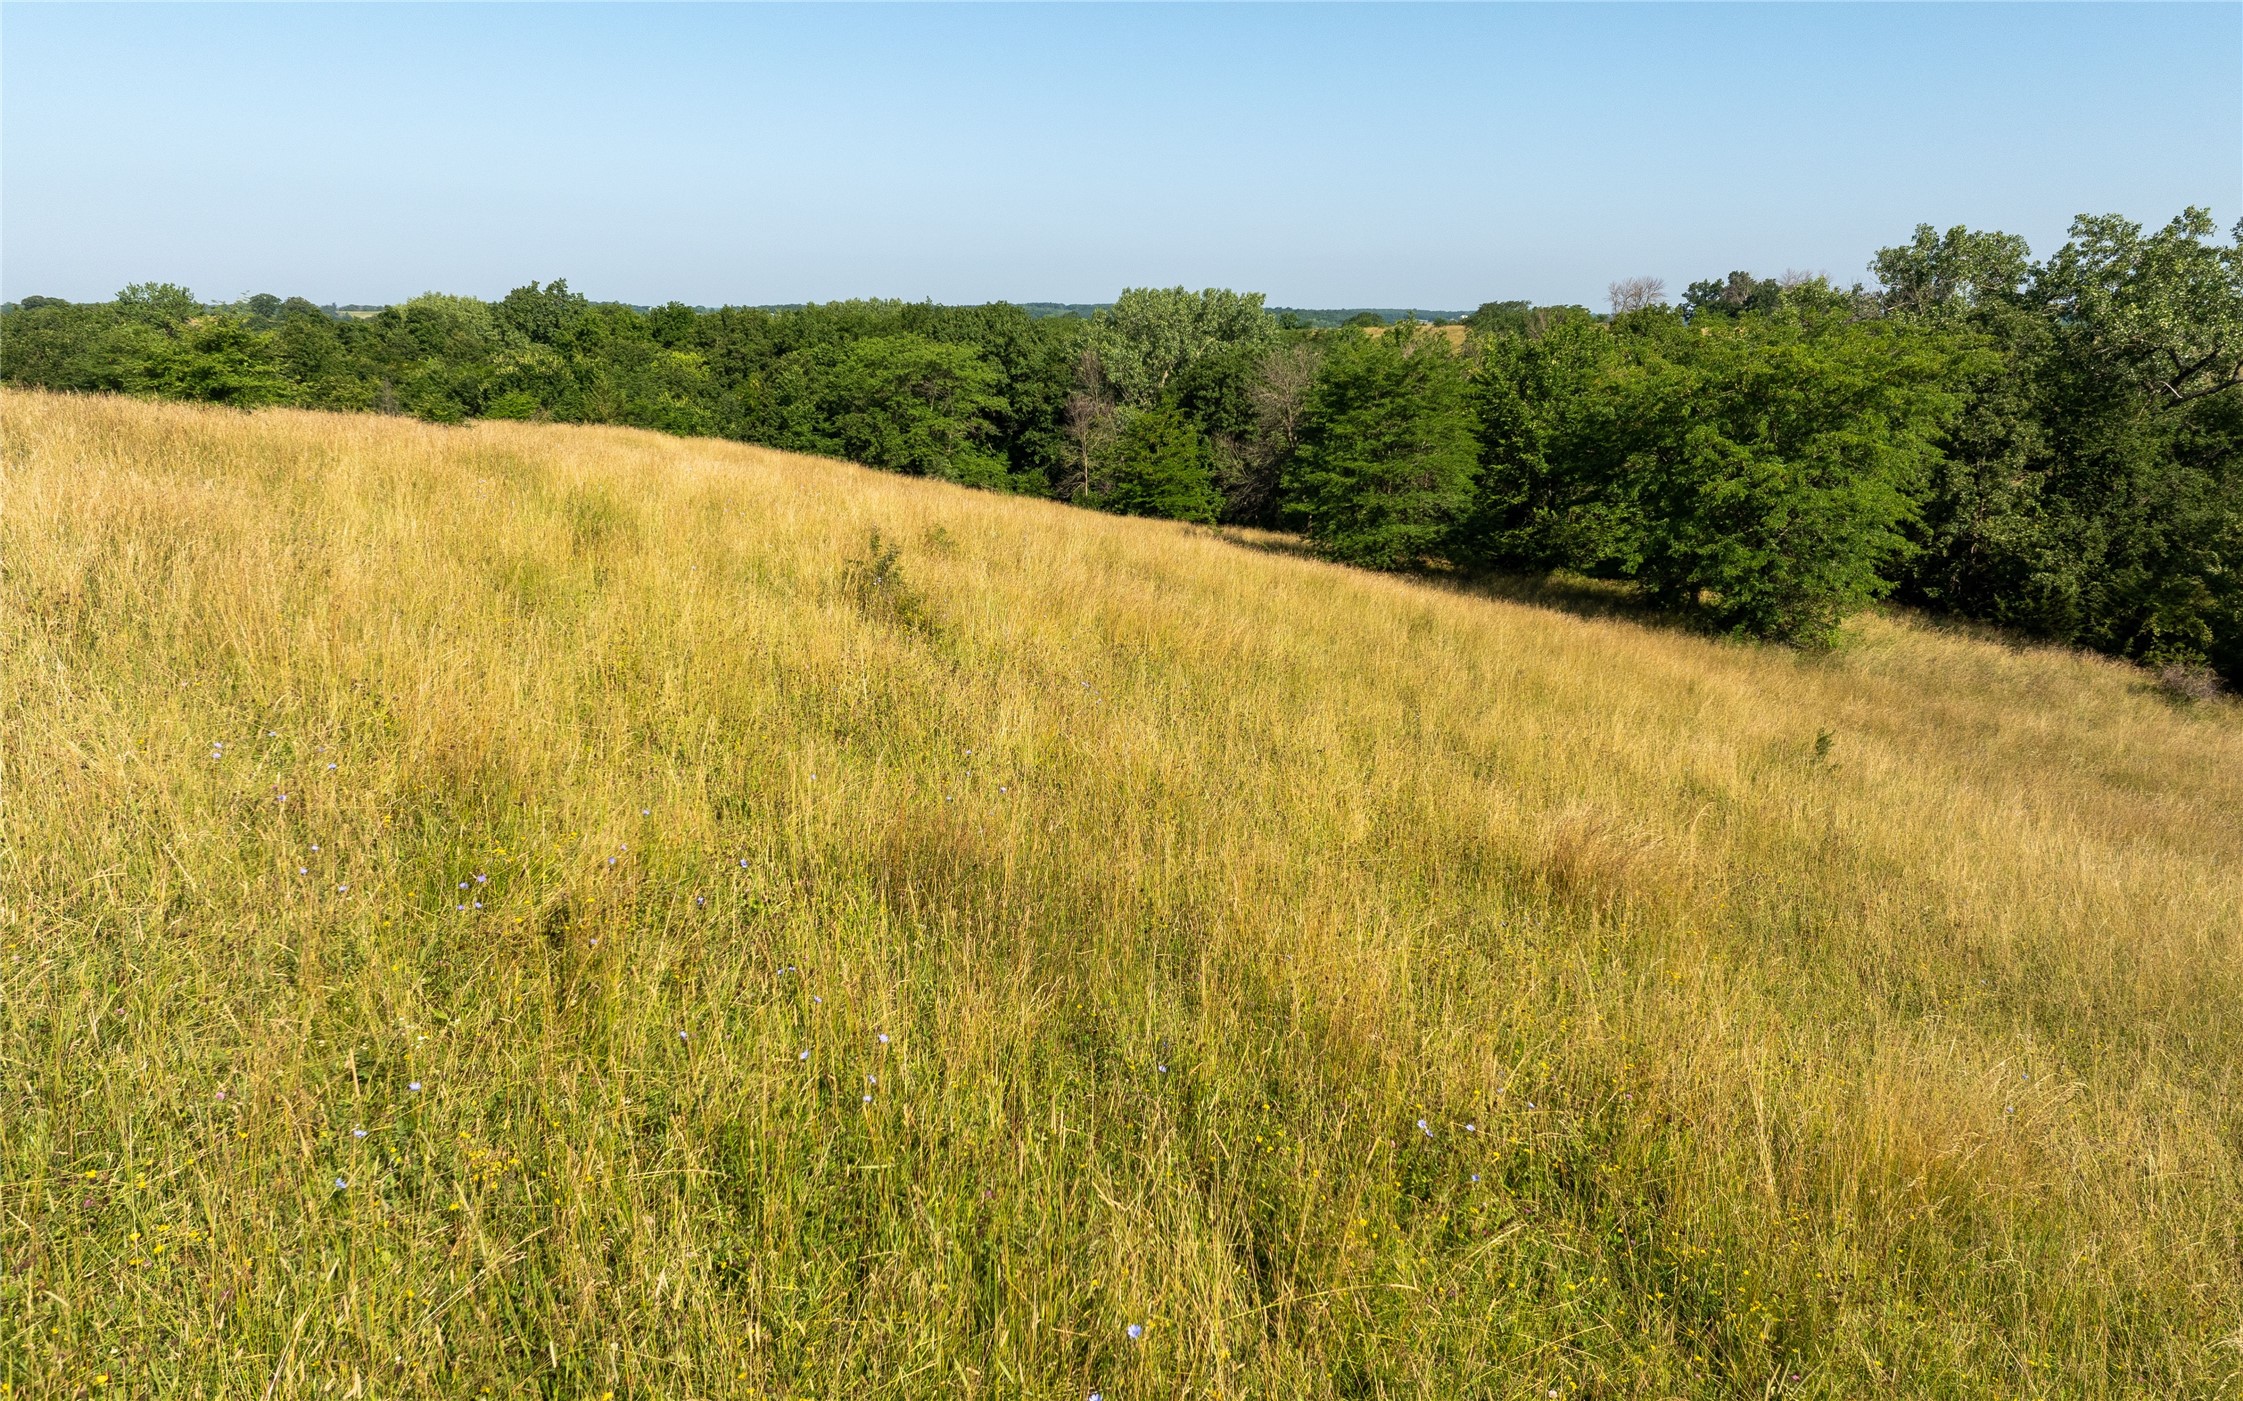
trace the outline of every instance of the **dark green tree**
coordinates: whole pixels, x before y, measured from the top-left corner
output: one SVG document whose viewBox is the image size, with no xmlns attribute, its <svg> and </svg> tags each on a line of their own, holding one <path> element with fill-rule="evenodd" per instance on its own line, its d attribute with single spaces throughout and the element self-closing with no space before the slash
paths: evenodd
<svg viewBox="0 0 2243 1401">
<path fill-rule="evenodd" d="M 1503 334 L 1524 335 L 1529 317 L 1534 308 L 1531 302 L 1522 299 L 1484 303 L 1465 318 L 1465 324 L 1474 331 L 1489 336 Z"/>
<path fill-rule="evenodd" d="M 164 397 L 251 407 L 291 402 L 296 397 L 274 353 L 273 337 L 229 316 L 204 316 L 182 324 L 175 335 L 165 340 L 147 368 L 142 388 Z"/>
<path fill-rule="evenodd" d="M 675 300 L 650 310 L 647 316 L 650 332 L 655 342 L 668 349 L 682 349 L 691 347 L 697 342 L 701 317 L 691 307 Z"/>
<path fill-rule="evenodd" d="M 1961 327 L 2000 351 L 1964 384 L 1969 403 L 1947 436 L 1924 498 L 1917 560 L 1901 581 L 1903 598 L 2057 640 L 2161 663 L 2207 663 L 2232 681 L 2243 677 L 2243 335 L 2243 229 L 2224 247 L 2205 212 L 2192 209 L 2153 234 L 2116 216 L 2081 217 L 2070 242 L 2043 266 L 2025 265 L 2022 240 L 1960 229 L 1880 252 L 1872 266 L 1885 284 L 1886 313 L 1897 320 Z"/>
<path fill-rule="evenodd" d="M 144 387 L 146 366 L 160 351 L 165 329 L 126 315 L 117 304 L 73 304 L 59 299 L 27 298 L 21 308 L 6 312 L 0 323 L 0 380 L 71 392 L 126 392 Z"/>
<path fill-rule="evenodd" d="M 1695 613 L 1742 635 L 1809 643 L 1827 639 L 1843 615 L 1887 590 L 1888 567 L 1906 553 L 1913 498 L 1959 399 L 1948 388 L 1961 347 L 1937 331 L 1852 321 L 1844 312 L 1810 304 L 1770 317 L 1749 316 L 1689 327 L 1668 312 L 1634 312 L 1611 327 L 1576 324 L 1490 354 L 1479 388 L 1484 456 L 1480 490 L 1452 552 L 1470 562 L 1509 568 L 1563 568 L 1640 583 L 1662 607 Z"/>
<path fill-rule="evenodd" d="M 1764 315 L 1775 310 L 1782 300 L 1782 286 L 1776 279 L 1760 279 L 1748 272 L 1739 270 L 1730 272 L 1726 279 L 1711 279 L 1690 284 L 1684 293 L 1683 308 L 1685 315 L 1693 319 L 1705 316 L 1735 316 L 1755 313 Z"/>
<path fill-rule="evenodd" d="M 511 291 L 493 309 L 493 316 L 498 323 L 533 343 L 555 346 L 567 343 L 579 331 L 589 312 L 588 299 L 569 291 L 565 278 L 541 286 L 534 281 Z"/>
<path fill-rule="evenodd" d="M 1321 550 L 1331 558 L 1375 568 L 1399 568 L 1417 563 L 1442 544 L 1471 498 L 1476 459 L 1464 372 L 1445 339 L 1407 325 L 1373 337 L 1351 329 L 1334 334 L 1302 416 L 1299 443 L 1282 481 L 1286 505 Z"/>
<path fill-rule="evenodd" d="M 796 430 L 800 444 L 884 469 L 1000 489 L 1010 485 L 1006 460 L 987 448 L 993 417 L 1004 409 L 998 373 L 970 347 L 933 341 L 917 334 L 875 336 L 843 346 L 822 347 L 803 353 L 798 367 L 803 379 Z"/>
<path fill-rule="evenodd" d="M 1635 503 L 1617 488 L 1608 471 L 1589 469 L 1581 427 L 1602 383 L 1626 357 L 1626 343 L 1603 325 L 1582 316 L 1553 323 L 1538 335 L 1498 334 L 1487 345 L 1472 386 L 1480 464 L 1472 506 L 1449 541 L 1449 554 L 1463 564 L 1517 571 L 1544 571 L 1564 567 L 1591 574 L 1625 566 L 1637 559 Z"/>
<path fill-rule="evenodd" d="M 1223 499 L 1215 487 L 1209 444 L 1189 414 L 1171 402 L 1127 415 L 1115 445 L 1111 489 L 1100 504 L 1117 513 L 1212 523 L 1221 511 Z"/>
<path fill-rule="evenodd" d="M 129 284 L 117 294 L 114 305 L 121 316 L 131 322 L 166 330 L 174 330 L 203 313 L 203 307 L 186 288 L 166 283 Z"/>
<path fill-rule="evenodd" d="M 1743 635 L 1807 644 L 1827 640 L 1845 615 L 1889 590 L 1889 568 L 1906 555 L 1914 498 L 1936 454 L 1937 437 L 1960 404 L 1948 386 L 1957 353 L 1943 339 L 1837 320 L 1781 320 L 1743 324 L 1733 333 L 1675 339 L 1637 358 L 1635 367 L 1615 379 L 1601 430 L 1644 525 L 1633 575 L 1667 606 L 1701 609 L 1717 624 Z"/>
</svg>

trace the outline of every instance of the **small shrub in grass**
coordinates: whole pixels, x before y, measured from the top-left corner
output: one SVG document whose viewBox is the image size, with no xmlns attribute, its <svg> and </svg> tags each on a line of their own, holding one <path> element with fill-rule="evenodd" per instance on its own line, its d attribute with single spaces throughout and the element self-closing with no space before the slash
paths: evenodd
<svg viewBox="0 0 2243 1401">
<path fill-rule="evenodd" d="M 869 532 L 864 555 L 849 558 L 843 570 L 843 592 L 863 615 L 871 619 L 916 630 L 928 629 L 934 621 L 925 600 L 904 578 L 898 546 L 875 529 Z"/>
</svg>

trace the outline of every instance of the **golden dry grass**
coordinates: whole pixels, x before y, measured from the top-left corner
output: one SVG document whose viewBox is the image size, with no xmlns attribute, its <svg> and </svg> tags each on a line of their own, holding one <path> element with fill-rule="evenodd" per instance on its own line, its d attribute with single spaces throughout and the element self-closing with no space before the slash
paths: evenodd
<svg viewBox="0 0 2243 1401">
<path fill-rule="evenodd" d="M 1418 324 L 1416 333 L 1437 337 L 1448 342 L 1451 348 L 1461 350 L 1465 345 L 1470 328 L 1462 324 L 1453 323 L 1444 325 L 1430 324 Z M 1382 326 L 1367 326 L 1362 328 L 1364 334 L 1375 337 L 1386 333 L 1392 327 Z"/>
<path fill-rule="evenodd" d="M 2175 707 L 2120 665 L 1865 616 L 1831 656 L 1746 648 L 1253 550 L 1210 532 L 991 496 L 735 445 L 608 430 L 226 411 L 7 392 L 0 512 L 0 1059 L 0 1374 L 15 1395 L 741 1397 L 2236 1395 L 2243 1365 L 2243 722 L 2233 704 Z M 899 548 L 898 573 L 867 569 L 873 529 Z"/>
</svg>

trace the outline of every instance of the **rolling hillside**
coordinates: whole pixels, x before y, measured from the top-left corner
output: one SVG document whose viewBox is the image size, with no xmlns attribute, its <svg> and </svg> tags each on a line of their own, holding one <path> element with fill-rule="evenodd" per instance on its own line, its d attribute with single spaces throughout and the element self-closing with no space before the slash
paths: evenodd
<svg viewBox="0 0 2243 1401">
<path fill-rule="evenodd" d="M 2235 1396 L 2243 1385 L 2243 709 L 2165 700 L 2128 667 L 1871 614 L 1828 656 L 1749 647 L 1328 565 L 1207 530 L 1097 515 L 732 444 L 620 430 L 222 410 L 9 391 L 0 401 L 0 1380 L 21 1396 L 916 1397 Z"/>
</svg>

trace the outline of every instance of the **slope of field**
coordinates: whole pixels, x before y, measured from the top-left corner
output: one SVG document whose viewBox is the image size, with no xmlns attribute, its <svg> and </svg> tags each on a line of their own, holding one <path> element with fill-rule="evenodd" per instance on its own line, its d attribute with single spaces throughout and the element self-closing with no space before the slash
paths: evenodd
<svg viewBox="0 0 2243 1401">
<path fill-rule="evenodd" d="M 2206 1396 L 2243 1387 L 2243 727 L 2231 703 L 2176 707 L 2120 665 L 1866 617 L 1828 657 L 1741 647 L 1326 566 L 1187 527 L 1112 518 L 728 444 L 614 430 L 229 411 L 8 393 L 0 509 L 0 1266 L 0 1375 L 18 1396 L 903 1397 Z"/>
</svg>

